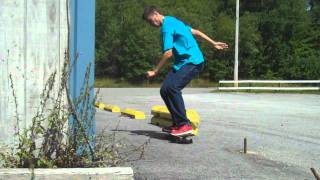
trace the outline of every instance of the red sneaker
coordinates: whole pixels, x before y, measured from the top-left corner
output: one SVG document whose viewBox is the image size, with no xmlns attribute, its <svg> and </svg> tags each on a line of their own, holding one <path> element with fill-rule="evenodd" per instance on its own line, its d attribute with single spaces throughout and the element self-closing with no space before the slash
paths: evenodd
<svg viewBox="0 0 320 180">
<path fill-rule="evenodd" d="M 162 130 L 164 132 L 170 133 L 173 131 L 171 130 L 178 129 L 178 127 L 176 126 L 170 126 L 168 127 L 163 127 Z"/>
<path fill-rule="evenodd" d="M 181 136 L 185 135 L 192 134 L 193 129 L 191 125 L 185 124 L 187 125 L 183 125 L 177 129 L 173 129 L 170 134 L 174 136 Z"/>
</svg>

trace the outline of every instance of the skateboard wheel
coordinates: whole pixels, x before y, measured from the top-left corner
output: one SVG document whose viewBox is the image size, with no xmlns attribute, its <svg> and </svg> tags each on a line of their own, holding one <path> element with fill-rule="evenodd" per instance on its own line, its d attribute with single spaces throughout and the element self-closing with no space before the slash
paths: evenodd
<svg viewBox="0 0 320 180">
<path fill-rule="evenodd" d="M 172 142 L 182 144 L 191 144 L 193 143 L 193 139 L 190 137 L 181 137 L 173 136 L 169 134 L 168 135 L 168 140 L 170 140 Z"/>
<path fill-rule="evenodd" d="M 193 143 L 193 139 L 191 138 L 184 137 L 178 140 L 180 141 L 180 142 L 184 144 L 189 144 Z"/>
<path fill-rule="evenodd" d="M 185 138 L 187 139 L 183 139 L 183 142 L 187 144 L 189 144 L 193 143 L 193 139 L 189 139 Z"/>
</svg>

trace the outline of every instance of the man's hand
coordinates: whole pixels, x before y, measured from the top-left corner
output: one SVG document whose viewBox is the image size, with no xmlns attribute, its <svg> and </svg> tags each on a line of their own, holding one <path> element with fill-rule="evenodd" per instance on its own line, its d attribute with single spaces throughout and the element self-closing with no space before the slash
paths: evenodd
<svg viewBox="0 0 320 180">
<path fill-rule="evenodd" d="M 157 71 L 151 70 L 153 71 L 147 71 L 147 77 L 150 78 L 155 77 L 157 75 Z"/>
<path fill-rule="evenodd" d="M 157 75 L 161 68 L 166 64 L 168 59 L 172 57 L 173 55 L 172 49 L 170 49 L 166 51 L 162 56 L 160 61 L 157 66 L 156 66 L 154 70 L 148 71 L 147 72 L 147 77 L 150 78 L 151 78 Z"/>
<path fill-rule="evenodd" d="M 226 49 L 228 48 L 228 44 L 221 42 L 215 42 L 214 45 L 215 48 L 219 50 Z"/>
</svg>

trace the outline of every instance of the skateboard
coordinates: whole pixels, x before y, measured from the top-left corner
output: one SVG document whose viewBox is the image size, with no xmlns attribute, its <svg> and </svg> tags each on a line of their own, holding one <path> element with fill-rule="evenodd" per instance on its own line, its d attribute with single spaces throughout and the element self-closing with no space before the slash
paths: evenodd
<svg viewBox="0 0 320 180">
<path fill-rule="evenodd" d="M 187 109 L 186 113 L 187 117 L 191 122 L 192 128 L 193 126 L 193 130 L 192 134 L 189 134 L 181 136 L 174 136 L 169 133 L 164 131 L 167 135 L 167 139 L 172 142 L 174 143 L 189 144 L 193 143 L 193 136 L 197 136 L 198 134 L 198 127 L 200 122 L 200 118 L 199 114 L 195 111 L 191 109 Z M 163 127 L 169 127 L 173 125 L 173 122 L 171 118 L 171 115 L 166 106 L 153 106 L 152 109 L 151 113 L 153 116 L 151 119 L 151 124 L 162 128 Z"/>
<path fill-rule="evenodd" d="M 195 135 L 193 134 L 189 134 L 178 136 L 171 135 L 170 133 L 166 132 L 168 135 L 168 139 L 172 142 L 182 144 L 192 144 L 193 142 L 193 138 L 191 138 Z"/>
</svg>

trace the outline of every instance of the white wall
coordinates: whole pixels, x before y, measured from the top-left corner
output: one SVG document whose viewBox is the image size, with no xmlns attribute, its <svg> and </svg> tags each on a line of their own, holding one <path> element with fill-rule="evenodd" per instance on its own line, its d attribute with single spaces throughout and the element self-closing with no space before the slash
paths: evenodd
<svg viewBox="0 0 320 180">
<path fill-rule="evenodd" d="M 14 128 L 16 121 L 15 105 L 12 93 L 11 84 L 9 80 L 9 74 L 13 75 L 12 76 L 18 104 L 18 112 L 20 121 L 19 126 L 23 128 L 31 124 L 31 120 L 40 104 L 40 95 L 50 74 L 56 70 L 60 73 L 60 69 L 64 59 L 64 53 L 67 46 L 67 27 L 66 4 L 66 0 L 0 0 L 0 143 L 10 143 L 13 139 Z"/>
</svg>

